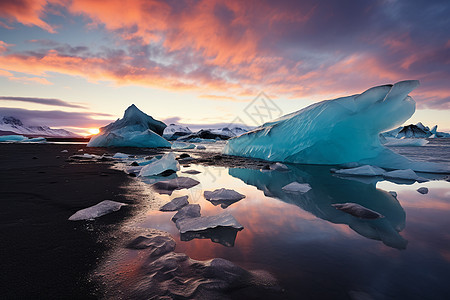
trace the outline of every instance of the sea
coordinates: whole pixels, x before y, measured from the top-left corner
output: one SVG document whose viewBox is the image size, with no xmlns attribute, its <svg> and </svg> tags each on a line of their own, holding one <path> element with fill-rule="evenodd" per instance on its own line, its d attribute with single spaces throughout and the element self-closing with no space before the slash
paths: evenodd
<svg viewBox="0 0 450 300">
<path fill-rule="evenodd" d="M 273 171 L 269 172 L 256 169 L 232 168 L 191 164 L 180 171 L 195 170 L 201 172 L 194 175 L 183 173 L 179 175 L 195 178 L 200 184 L 188 190 L 175 191 L 172 195 L 157 195 L 159 203 L 165 203 L 176 197 L 188 195 L 190 203 L 199 203 L 203 217 L 227 211 L 243 226 L 244 230 L 227 229 L 213 230 L 199 235 L 191 234 L 181 235 L 171 219 L 173 212 L 162 212 L 153 207 L 142 213 L 135 221 L 135 226 L 159 229 L 170 233 L 177 242 L 176 252 L 181 252 L 196 260 L 206 260 L 219 257 L 226 259 L 248 270 L 264 270 L 270 272 L 277 280 L 282 289 L 281 299 L 450 299 L 450 184 L 448 175 L 418 174 L 430 180 L 425 182 L 407 181 L 389 181 L 380 177 L 368 178 L 339 176 L 330 172 L 330 166 L 288 165 L 290 171 L 284 172 Z M 427 145 L 420 147 L 393 147 L 390 149 L 414 160 L 427 161 L 450 165 L 450 139 L 431 139 Z M 244 199 L 230 204 L 206 201 L 202 193 L 221 188 L 232 189 L 244 195 Z M 379 213 L 384 217 L 376 219 L 362 219 L 337 209 L 332 205 L 339 203 L 356 203 Z M 293 181 L 310 184 L 311 190 L 304 194 L 287 193 L 281 188 Z M 213 143 L 206 146 L 208 151 L 219 152 L 223 144 Z M 424 194 L 416 191 L 423 186 L 429 190 Z"/>
</svg>

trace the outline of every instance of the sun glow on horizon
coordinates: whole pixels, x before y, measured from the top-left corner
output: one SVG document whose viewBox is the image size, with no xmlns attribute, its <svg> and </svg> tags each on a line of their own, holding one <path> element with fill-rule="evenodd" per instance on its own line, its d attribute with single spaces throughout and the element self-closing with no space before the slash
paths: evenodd
<svg viewBox="0 0 450 300">
<path fill-rule="evenodd" d="M 88 130 L 89 134 L 94 135 L 98 134 L 100 131 L 98 128 L 89 128 Z"/>
</svg>

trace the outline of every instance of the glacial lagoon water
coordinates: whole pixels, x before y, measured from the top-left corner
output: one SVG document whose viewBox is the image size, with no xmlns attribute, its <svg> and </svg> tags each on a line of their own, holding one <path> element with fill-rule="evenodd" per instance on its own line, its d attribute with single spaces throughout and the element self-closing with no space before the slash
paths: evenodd
<svg viewBox="0 0 450 300">
<path fill-rule="evenodd" d="M 154 228 L 169 232 L 177 242 L 176 252 L 182 252 L 194 259 L 205 260 L 218 257 L 227 259 L 247 269 L 268 271 L 276 277 L 283 289 L 280 299 L 448 299 L 450 288 L 450 182 L 428 174 L 420 174 L 433 180 L 422 183 L 386 181 L 382 178 L 369 178 L 340 177 L 330 173 L 330 166 L 289 165 L 290 172 L 263 172 L 259 170 L 192 165 L 188 168 L 182 167 L 178 175 L 190 177 L 200 181 L 199 185 L 188 190 L 175 191 L 172 195 L 158 195 L 158 201 L 165 203 L 176 197 L 188 195 L 190 203 L 200 203 L 202 216 L 212 215 L 225 211 L 230 213 L 245 227 L 242 231 L 221 229 L 208 231 L 201 234 L 180 234 L 171 219 L 174 213 L 149 210 L 137 225 L 147 228 Z M 425 147 L 399 147 L 394 150 L 411 158 L 450 164 L 450 139 L 434 140 Z M 228 206 L 210 202 L 204 199 L 202 192 L 220 188 L 231 188 L 247 197 Z M 360 219 L 335 209 L 331 204 L 354 202 L 381 213 L 385 218 L 370 220 Z M 285 193 L 281 188 L 292 181 L 311 184 L 312 190 L 302 195 Z M 181 172 L 194 169 L 202 172 L 194 176 Z M 425 195 L 416 191 L 420 187 L 427 187 L 430 191 Z M 389 191 L 395 191 L 397 196 L 392 195 Z"/>
</svg>

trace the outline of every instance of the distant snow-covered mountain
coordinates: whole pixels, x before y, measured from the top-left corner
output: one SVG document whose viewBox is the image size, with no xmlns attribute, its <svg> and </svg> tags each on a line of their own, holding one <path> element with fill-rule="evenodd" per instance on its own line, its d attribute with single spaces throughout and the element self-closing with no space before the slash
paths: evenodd
<svg viewBox="0 0 450 300">
<path fill-rule="evenodd" d="M 69 131 L 62 129 L 53 129 L 47 126 L 27 126 L 23 124 L 21 120 L 11 116 L 0 116 L 0 135 L 18 134 L 28 136 L 53 137 L 81 137 L 81 136 Z"/>
<path fill-rule="evenodd" d="M 174 140 L 182 136 L 188 135 L 192 133 L 192 132 L 188 127 L 180 125 L 174 124 L 170 124 L 165 128 L 163 133 L 163 137 L 169 140 Z"/>
</svg>

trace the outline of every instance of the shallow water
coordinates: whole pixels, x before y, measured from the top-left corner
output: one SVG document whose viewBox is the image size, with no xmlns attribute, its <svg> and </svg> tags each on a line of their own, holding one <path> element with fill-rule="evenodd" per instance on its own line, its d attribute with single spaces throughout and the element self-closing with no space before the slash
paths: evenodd
<svg viewBox="0 0 450 300">
<path fill-rule="evenodd" d="M 263 172 L 259 170 L 192 165 L 188 168 L 182 167 L 177 176 L 192 177 L 202 183 L 188 190 L 175 191 L 171 196 L 159 195 L 157 200 L 164 203 L 176 197 L 188 195 L 190 203 L 200 203 L 202 216 L 217 214 L 225 210 L 232 214 L 244 227 L 243 231 L 229 230 L 211 230 L 201 236 L 185 235 L 181 236 L 171 219 L 174 213 L 149 210 L 137 225 L 147 228 L 154 228 L 169 232 L 177 242 L 176 251 L 185 253 L 194 259 L 203 260 L 219 257 L 227 259 L 245 268 L 253 270 L 262 269 L 271 272 L 285 290 L 281 298 L 298 299 L 338 298 L 343 299 L 445 299 L 450 291 L 448 280 L 450 273 L 450 183 L 442 179 L 421 183 L 385 181 L 381 178 L 365 180 L 347 177 L 340 178 L 330 173 L 330 166 L 312 166 L 290 165 L 290 172 Z M 393 150 L 417 159 L 449 163 L 449 140 L 442 140 L 423 147 L 403 147 Z M 247 197 L 223 209 L 204 199 L 203 191 L 230 187 Z M 385 218 L 373 220 L 359 219 L 336 209 L 330 204 L 354 202 L 381 213 Z M 294 181 L 311 184 L 312 190 L 303 195 L 286 193 L 280 188 Z M 423 195 L 416 191 L 420 187 L 427 187 L 430 193 Z M 194 169 L 200 171 L 196 176 L 181 172 Z M 391 195 L 388 191 L 396 191 L 397 198 Z"/>
</svg>

